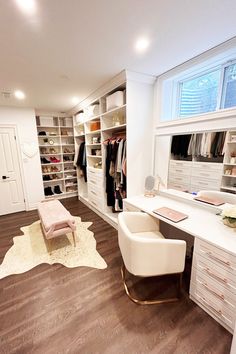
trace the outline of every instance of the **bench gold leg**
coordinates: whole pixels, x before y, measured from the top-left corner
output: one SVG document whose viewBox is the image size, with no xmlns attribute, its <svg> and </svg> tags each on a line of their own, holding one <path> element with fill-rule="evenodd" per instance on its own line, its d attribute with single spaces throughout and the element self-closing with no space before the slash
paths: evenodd
<svg viewBox="0 0 236 354">
<path fill-rule="evenodd" d="M 74 247 L 76 247 L 76 237 L 75 232 L 72 232 L 73 237 Z"/>
</svg>

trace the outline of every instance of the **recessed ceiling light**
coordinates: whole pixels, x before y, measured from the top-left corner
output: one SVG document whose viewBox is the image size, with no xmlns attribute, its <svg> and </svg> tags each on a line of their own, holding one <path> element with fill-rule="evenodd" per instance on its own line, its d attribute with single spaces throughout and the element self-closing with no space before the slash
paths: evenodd
<svg viewBox="0 0 236 354">
<path fill-rule="evenodd" d="M 36 1 L 34 0 L 15 0 L 20 9 L 25 13 L 31 15 L 29 14 L 34 14 L 36 11 Z"/>
<path fill-rule="evenodd" d="M 140 37 L 136 42 L 135 44 L 135 48 L 137 52 L 145 52 L 149 46 L 150 44 L 150 42 L 148 38 L 144 37 Z"/>
<path fill-rule="evenodd" d="M 21 90 L 16 90 L 14 93 L 15 97 L 20 100 L 24 99 L 25 97 L 25 96 L 24 92 L 20 91 Z"/>
<path fill-rule="evenodd" d="M 73 97 L 72 99 L 72 103 L 76 105 L 77 104 L 78 104 L 80 100 L 79 99 L 78 97 Z"/>
</svg>

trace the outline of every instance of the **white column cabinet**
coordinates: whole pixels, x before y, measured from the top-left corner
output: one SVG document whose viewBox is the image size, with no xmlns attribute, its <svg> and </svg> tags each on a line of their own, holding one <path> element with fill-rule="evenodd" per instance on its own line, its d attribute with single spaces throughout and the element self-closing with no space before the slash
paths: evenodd
<svg viewBox="0 0 236 354">
<path fill-rule="evenodd" d="M 74 115 L 74 130 L 76 149 L 77 152 L 81 143 L 85 142 L 87 161 L 87 183 L 84 179 L 79 170 L 77 170 L 79 199 L 97 212 L 106 220 L 116 227 L 117 221 L 117 214 L 112 212 L 111 208 L 107 206 L 105 166 L 106 158 L 106 148 L 103 141 L 113 136 L 126 135 L 127 165 L 127 196 L 129 197 L 143 193 L 145 177 L 151 174 L 152 168 L 152 147 L 153 143 L 152 139 L 153 119 L 153 87 L 155 78 L 151 76 L 139 74 L 127 71 L 123 71 L 92 95 L 72 112 Z M 122 91 L 123 101 L 116 104 L 114 101 L 114 106 L 107 107 L 107 97 L 117 91 Z M 99 109 L 95 116 L 90 114 L 92 105 L 96 105 Z"/>
</svg>

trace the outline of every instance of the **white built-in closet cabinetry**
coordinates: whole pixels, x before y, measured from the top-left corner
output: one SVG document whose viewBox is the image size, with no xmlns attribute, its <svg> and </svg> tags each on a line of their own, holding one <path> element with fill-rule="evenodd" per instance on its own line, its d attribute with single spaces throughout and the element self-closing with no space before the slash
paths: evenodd
<svg viewBox="0 0 236 354">
<path fill-rule="evenodd" d="M 38 136 L 38 140 L 41 162 L 42 175 L 45 197 L 47 198 L 52 197 L 60 199 L 78 195 L 77 188 L 77 178 L 76 171 L 73 164 L 75 151 L 73 131 L 73 117 L 45 116 L 40 116 L 36 116 L 36 121 Z M 53 195 L 47 195 L 48 188 L 52 191 Z M 63 193 L 57 194 L 57 193 L 59 189 Z"/>
<path fill-rule="evenodd" d="M 152 131 L 153 127 L 152 123 L 153 119 L 152 113 L 153 103 L 153 87 L 155 78 L 151 76 L 139 74 L 127 71 L 123 71 L 94 93 L 79 105 L 71 112 L 74 116 L 74 134 L 76 150 L 79 149 L 81 143 L 85 143 L 87 162 L 87 182 L 77 168 L 78 182 L 78 191 L 79 199 L 100 215 L 106 220 L 116 227 L 117 223 L 117 214 L 112 212 L 111 207 L 108 207 L 106 201 L 106 178 L 105 174 L 106 152 L 104 141 L 114 136 L 126 136 L 126 145 L 127 167 L 126 175 L 127 183 L 126 196 L 131 196 L 143 193 L 144 187 L 144 182 L 147 175 L 151 174 L 152 168 Z M 112 108 L 107 107 L 107 97 L 118 91 L 121 91 L 123 99 L 116 105 Z"/>
<path fill-rule="evenodd" d="M 205 162 L 197 161 L 175 160 L 172 156 L 169 162 L 168 184 L 168 188 L 191 192 L 197 192 L 201 190 L 219 190 L 236 193 L 236 131 L 229 131 L 226 135 L 226 150 L 221 162 Z"/>
</svg>

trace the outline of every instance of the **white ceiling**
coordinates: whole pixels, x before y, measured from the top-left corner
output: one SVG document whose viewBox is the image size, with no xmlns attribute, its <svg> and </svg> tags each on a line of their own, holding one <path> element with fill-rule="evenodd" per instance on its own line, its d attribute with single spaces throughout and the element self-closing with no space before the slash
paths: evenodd
<svg viewBox="0 0 236 354">
<path fill-rule="evenodd" d="M 230 0 L 145 0 L 35 0 L 37 4 L 37 12 L 33 15 L 25 15 L 18 7 L 15 0 L 0 0 L 0 89 L 22 89 L 25 93 L 27 98 L 23 101 L 17 101 L 14 97 L 6 99 L 0 96 L 0 105 L 31 107 L 44 110 L 65 111 L 73 107 L 72 97 L 77 96 L 82 100 L 104 83 L 125 68 L 135 71 L 157 75 L 167 70 L 236 35 L 235 17 L 236 11 L 236 0 Z M 151 41 L 150 49 L 144 54 L 137 54 L 134 49 L 134 42 L 141 34 L 149 37 Z"/>
</svg>

